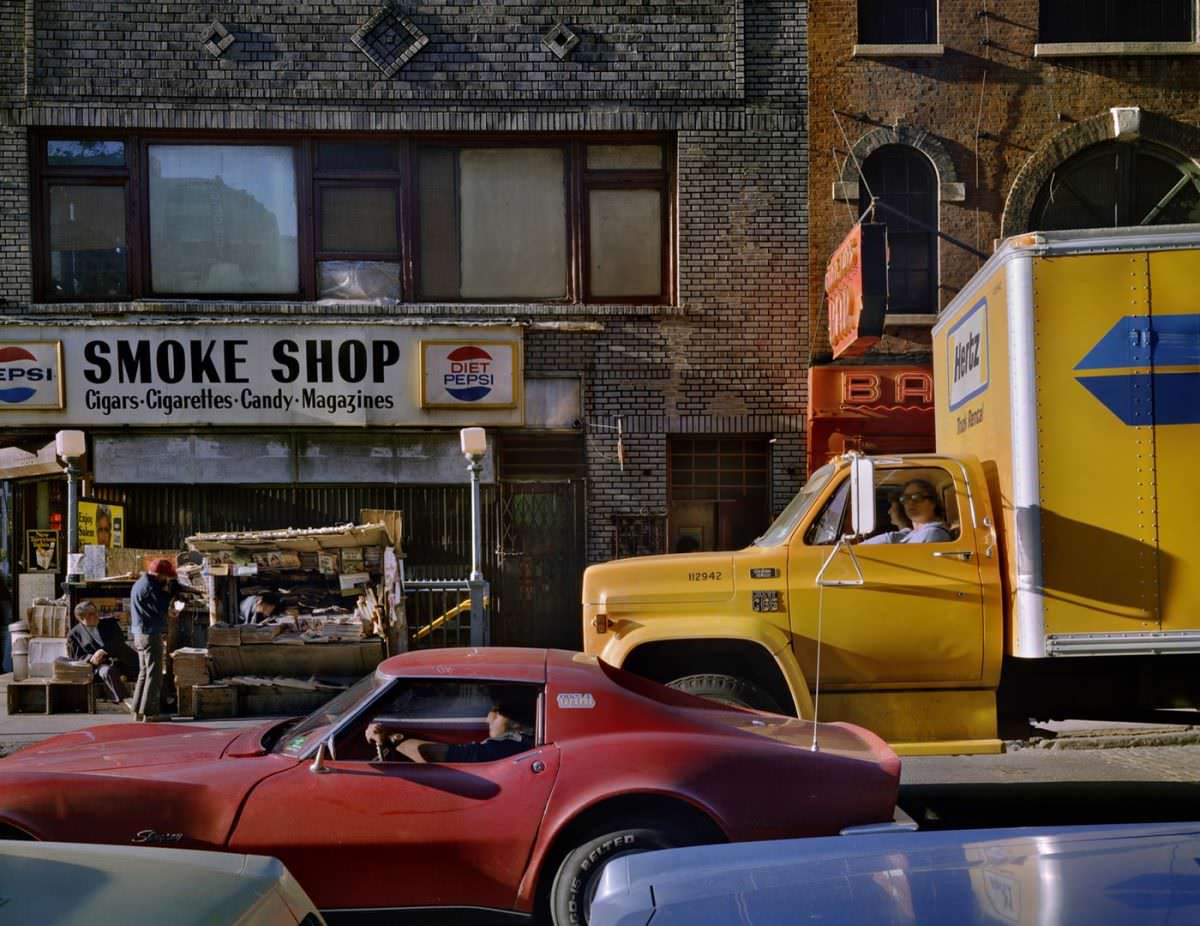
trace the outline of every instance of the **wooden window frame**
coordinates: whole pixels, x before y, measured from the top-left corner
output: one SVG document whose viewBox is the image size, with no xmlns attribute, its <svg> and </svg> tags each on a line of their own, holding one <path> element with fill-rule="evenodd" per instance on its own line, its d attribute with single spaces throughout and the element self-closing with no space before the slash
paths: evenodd
<svg viewBox="0 0 1200 926">
<path fill-rule="evenodd" d="M 31 218 L 34 299 L 43 303 L 113 302 L 181 299 L 228 302 L 286 301 L 315 302 L 319 299 L 317 262 L 331 260 L 400 262 L 401 305 L 455 304 L 672 305 L 677 300 L 675 227 L 678 213 L 674 137 L 671 133 L 503 134 L 421 133 L 397 134 L 330 133 L 312 134 L 259 132 L 249 134 L 209 131 L 169 131 L 139 132 L 55 127 L 33 130 L 29 137 L 33 210 Z M 559 298 L 419 299 L 419 223 L 416 182 L 416 149 L 422 146 L 454 148 L 559 148 L 563 149 L 567 239 L 566 295 Z M 293 151 L 298 225 L 299 288 L 293 293 L 187 293 L 155 292 L 152 287 L 148 160 L 151 145 L 240 146 L 290 147 Z M 123 184 L 126 190 L 127 296 L 104 298 L 57 297 L 51 292 L 49 276 L 49 186 L 63 182 L 85 185 Z M 588 196 L 593 189 L 661 190 L 661 294 L 654 296 L 591 298 Z M 374 186 L 397 188 L 398 254 L 323 251 L 320 246 L 320 190 L 326 186 Z M 53 167 L 48 164 L 47 143 L 52 139 L 110 139 L 125 143 L 126 167 Z M 396 169 L 333 170 L 318 165 L 318 147 L 321 143 L 358 141 L 395 144 Z M 596 145 L 658 145 L 663 151 L 663 167 L 651 170 L 587 170 L 586 148 Z"/>
</svg>

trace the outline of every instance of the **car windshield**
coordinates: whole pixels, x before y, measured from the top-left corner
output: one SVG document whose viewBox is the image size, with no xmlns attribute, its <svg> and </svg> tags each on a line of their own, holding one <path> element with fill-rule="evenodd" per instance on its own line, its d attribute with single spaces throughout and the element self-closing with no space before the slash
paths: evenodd
<svg viewBox="0 0 1200 926">
<path fill-rule="evenodd" d="M 786 542 L 793 532 L 796 526 L 821 492 L 828 484 L 836 470 L 836 463 L 829 463 L 816 471 L 763 535 L 753 542 L 755 546 L 766 547 L 776 546 Z"/>
<path fill-rule="evenodd" d="M 301 756 L 308 745 L 324 737 L 341 719 L 354 711 L 361 703 L 370 698 L 381 688 L 391 683 L 392 679 L 376 672 L 365 677 L 305 718 L 276 743 L 273 751 L 287 756 Z"/>
</svg>

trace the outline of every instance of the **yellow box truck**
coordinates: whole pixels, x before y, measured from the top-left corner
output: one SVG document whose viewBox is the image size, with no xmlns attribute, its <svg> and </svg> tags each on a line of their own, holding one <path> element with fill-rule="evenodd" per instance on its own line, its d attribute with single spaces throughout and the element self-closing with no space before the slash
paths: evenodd
<svg viewBox="0 0 1200 926">
<path fill-rule="evenodd" d="M 811 717 L 817 691 L 820 720 L 848 720 L 873 729 L 904 754 L 999 751 L 1000 720 L 1076 716 L 1134 719 L 1150 709 L 1200 703 L 1200 227 L 1032 233 L 1006 241 L 944 312 L 933 330 L 937 454 L 859 459 L 850 454 L 819 469 L 764 534 L 743 551 L 639 557 L 590 566 L 583 582 L 584 649 L 617 665 L 704 696 Z M 852 474 L 872 481 L 852 492 Z"/>
</svg>

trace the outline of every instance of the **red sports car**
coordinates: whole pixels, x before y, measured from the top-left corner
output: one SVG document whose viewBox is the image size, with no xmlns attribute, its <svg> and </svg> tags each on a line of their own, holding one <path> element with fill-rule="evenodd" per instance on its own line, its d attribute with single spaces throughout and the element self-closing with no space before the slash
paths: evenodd
<svg viewBox="0 0 1200 926">
<path fill-rule="evenodd" d="M 602 862 L 628 852 L 688 844 L 836 834 L 843 827 L 890 821 L 898 788 L 900 761 L 882 741 L 866 730 L 843 724 L 819 725 L 819 751 L 811 750 L 812 723 L 704 701 L 629 674 L 587 656 L 560 651 L 491 648 L 417 651 L 388 659 L 377 671 L 305 719 L 275 722 L 241 733 L 189 725 L 112 725 L 54 737 L 0 761 L 0 835 L 11 838 L 173 846 L 272 855 L 282 860 L 332 923 L 397 921 L 405 911 L 421 922 L 523 921 L 541 913 L 556 924 L 583 923 Z M 515 755 L 482 762 L 411 762 L 383 756 L 364 737 L 370 723 L 429 742 L 466 743 L 487 737 L 486 710 L 501 700 L 529 718 L 531 737 Z"/>
</svg>

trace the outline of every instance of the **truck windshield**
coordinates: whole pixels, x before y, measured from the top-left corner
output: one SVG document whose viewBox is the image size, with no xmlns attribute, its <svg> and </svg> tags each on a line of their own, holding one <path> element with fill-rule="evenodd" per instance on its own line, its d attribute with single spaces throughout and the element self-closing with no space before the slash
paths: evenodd
<svg viewBox="0 0 1200 926">
<path fill-rule="evenodd" d="M 786 507 L 764 534 L 755 540 L 753 545 L 763 547 L 777 546 L 787 541 L 802 518 L 817 497 L 828 484 L 837 468 L 835 463 L 829 463 L 815 471 L 801 490 Z"/>
</svg>

